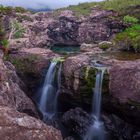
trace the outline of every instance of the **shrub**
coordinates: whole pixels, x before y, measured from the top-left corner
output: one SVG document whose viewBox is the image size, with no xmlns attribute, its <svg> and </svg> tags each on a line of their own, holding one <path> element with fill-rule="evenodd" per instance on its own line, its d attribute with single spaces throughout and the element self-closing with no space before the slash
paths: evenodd
<svg viewBox="0 0 140 140">
<path fill-rule="evenodd" d="M 123 18 L 124 22 L 129 23 L 135 24 L 138 23 L 139 20 L 136 18 L 128 15 Z"/>
<path fill-rule="evenodd" d="M 23 33 L 25 32 L 25 28 L 24 28 L 16 21 L 15 21 L 11 23 L 13 28 L 15 29 L 14 36 L 13 34 L 14 38 L 19 38 L 23 37 Z"/>
<path fill-rule="evenodd" d="M 3 39 L 1 42 L 4 48 L 8 48 L 9 46 L 9 41 L 7 39 Z"/>
<path fill-rule="evenodd" d="M 134 50 L 136 52 L 140 52 L 140 24 L 136 24 L 136 25 L 131 26 L 133 27 L 128 28 L 123 32 L 116 35 L 115 41 L 116 43 L 117 44 L 124 47 L 123 48 L 123 49 L 132 50 Z"/>
</svg>

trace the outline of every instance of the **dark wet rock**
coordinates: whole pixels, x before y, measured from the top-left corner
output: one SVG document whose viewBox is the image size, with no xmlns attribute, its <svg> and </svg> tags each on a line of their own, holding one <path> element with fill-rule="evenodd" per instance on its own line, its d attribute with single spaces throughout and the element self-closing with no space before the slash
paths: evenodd
<svg viewBox="0 0 140 140">
<path fill-rule="evenodd" d="M 140 129 L 132 125 L 127 123 L 115 115 L 109 115 L 105 114 L 101 116 L 105 126 L 106 136 L 108 140 L 137 140 L 139 139 L 139 135 Z M 72 109 L 65 113 L 63 117 L 63 123 L 70 129 L 68 130 L 77 134 L 82 137 L 86 134 L 92 122 L 94 121 L 90 115 L 86 112 L 79 108 L 74 108 L 76 109 Z"/>
<path fill-rule="evenodd" d="M 75 14 L 71 11 L 63 11 L 60 15 L 58 20 L 56 20 L 50 24 L 49 23 L 48 30 L 48 34 L 49 38 L 50 38 L 54 40 L 54 44 L 64 44 L 71 45 L 78 44 L 78 43 L 76 39 L 78 36 L 78 31 L 79 25 L 78 21 L 77 21 L 75 16 L 72 14 Z"/>
<path fill-rule="evenodd" d="M 64 139 L 65 140 L 76 140 L 72 137 L 70 136 Z"/>
<path fill-rule="evenodd" d="M 67 126 L 69 131 L 79 135 L 79 136 L 83 137 L 86 133 L 90 124 L 92 119 L 89 114 L 84 111 L 80 108 L 74 108 L 76 109 L 72 109 L 66 112 L 63 116 L 63 121 L 64 125 L 66 125 Z"/>
<path fill-rule="evenodd" d="M 106 129 L 108 133 L 108 138 L 110 135 L 110 139 L 113 138 L 113 140 L 115 139 L 116 140 L 136 140 L 140 139 L 140 134 L 139 136 L 140 130 L 139 128 L 138 130 L 138 128 L 127 123 L 125 121 L 114 115 L 105 116 L 104 114 L 103 118 L 106 128 Z"/>
</svg>

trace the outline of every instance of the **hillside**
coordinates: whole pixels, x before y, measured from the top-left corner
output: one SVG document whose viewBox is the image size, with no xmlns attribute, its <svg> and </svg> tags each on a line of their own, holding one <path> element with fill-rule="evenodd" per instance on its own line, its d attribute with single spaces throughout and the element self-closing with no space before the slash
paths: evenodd
<svg viewBox="0 0 140 140">
<path fill-rule="evenodd" d="M 119 12 L 120 15 L 131 14 L 129 15 L 134 15 L 139 18 L 140 18 L 140 7 L 139 7 L 135 9 L 135 5 L 137 7 L 139 4 L 140 6 L 140 0 L 105 0 L 107 1 L 100 2 L 96 2 L 84 3 L 74 6 L 70 6 L 66 8 L 59 9 L 58 11 L 61 10 L 67 10 L 65 9 L 71 10 L 75 12 L 77 16 L 85 15 L 89 15 L 91 11 L 93 8 L 98 6 L 99 7 L 102 9 L 109 10 L 113 10 Z"/>
</svg>

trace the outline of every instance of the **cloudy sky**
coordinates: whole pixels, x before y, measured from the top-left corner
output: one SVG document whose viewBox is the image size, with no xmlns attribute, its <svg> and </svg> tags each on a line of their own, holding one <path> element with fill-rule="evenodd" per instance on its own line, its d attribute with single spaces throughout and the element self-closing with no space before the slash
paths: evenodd
<svg viewBox="0 0 140 140">
<path fill-rule="evenodd" d="M 8 6 L 10 5 L 11 6 L 21 6 L 27 8 L 32 8 L 37 9 L 47 7 L 47 6 L 51 8 L 52 9 L 63 7 L 70 5 L 72 5 L 84 2 L 88 2 L 99 1 L 103 1 L 101 0 L 0 0 L 0 4 Z"/>
</svg>

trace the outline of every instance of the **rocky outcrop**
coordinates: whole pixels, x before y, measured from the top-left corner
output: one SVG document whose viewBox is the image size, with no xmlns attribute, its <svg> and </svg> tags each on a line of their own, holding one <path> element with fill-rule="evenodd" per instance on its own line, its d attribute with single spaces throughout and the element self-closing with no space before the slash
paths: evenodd
<svg viewBox="0 0 140 140">
<path fill-rule="evenodd" d="M 0 136 L 1 140 L 26 140 L 24 139 L 29 140 L 62 140 L 62 139 L 61 135 L 59 131 L 50 126 L 47 126 L 42 122 L 41 121 L 27 115 L 23 113 L 20 113 L 14 109 L 6 107 L 0 106 Z"/>
<path fill-rule="evenodd" d="M 8 106 L 17 110 L 21 112 L 25 112 L 31 114 L 29 115 L 37 116 L 37 113 L 35 107 L 32 102 L 27 96 L 22 89 L 26 90 L 26 88 L 22 81 L 20 80 L 15 71 L 15 68 L 11 63 L 7 62 L 4 63 L 1 55 L 0 62 L 0 90 L 1 88 L 0 95 L 1 93 L 0 100 L 0 105 L 3 106 Z"/>
<path fill-rule="evenodd" d="M 28 92 L 26 87 L 24 84 L 17 75 L 15 69 L 15 67 L 9 62 L 4 62 L 3 59 L 3 55 L 1 51 L 0 53 L 0 103 L 0 136 L 1 140 L 15 140 L 19 139 L 24 140 L 24 139 L 29 140 L 35 139 L 36 140 L 62 140 L 61 133 L 57 130 L 52 127 L 46 126 L 42 121 L 35 119 L 38 118 L 38 114 L 34 105 L 30 98 L 28 98 L 24 91 Z M 39 50 L 36 49 L 35 53 L 39 53 Z M 34 49 L 30 52 L 34 53 Z M 25 50 L 23 51 L 27 52 L 29 51 Z M 32 118 L 35 117 L 37 118 Z"/>
<path fill-rule="evenodd" d="M 126 25 L 122 22 L 119 20 L 117 20 L 118 14 L 116 13 L 117 12 L 98 9 L 94 8 L 96 9 L 92 10 L 90 17 L 78 19 L 74 14 L 72 11 L 64 11 L 60 14 L 59 18 L 50 24 L 49 23 L 48 30 L 48 36 L 53 40 L 55 44 L 65 44 L 70 45 L 86 43 L 96 43 L 102 41 L 109 40 L 114 34 L 119 32 L 125 29 Z"/>
<path fill-rule="evenodd" d="M 77 40 L 78 34 L 79 23 L 76 17 L 74 16 L 72 11 L 63 11 L 60 15 L 58 20 L 56 20 L 50 24 L 49 24 L 48 28 L 48 32 L 49 38 L 53 39 L 55 44 L 64 44 L 71 45 L 78 44 Z"/>
<path fill-rule="evenodd" d="M 22 27 L 24 32 L 21 33 L 23 34 L 19 36 L 15 36 L 14 33 L 13 33 L 11 37 L 9 46 L 10 50 L 18 50 L 22 48 L 29 48 L 42 47 L 46 47 L 46 48 L 52 44 L 51 42 L 52 42 L 50 38 L 48 38 L 48 33 L 47 35 L 48 29 L 47 30 L 48 24 L 50 24 L 53 20 L 52 16 L 51 18 L 51 13 L 46 13 L 44 12 L 40 13 L 32 14 L 29 12 L 25 12 L 27 13 L 17 13 L 16 16 L 13 17 L 13 16 L 9 18 L 11 22 L 15 21 L 20 25 L 20 29 Z M 10 34 L 10 29 L 11 31 L 10 27 L 8 31 Z"/>
</svg>

